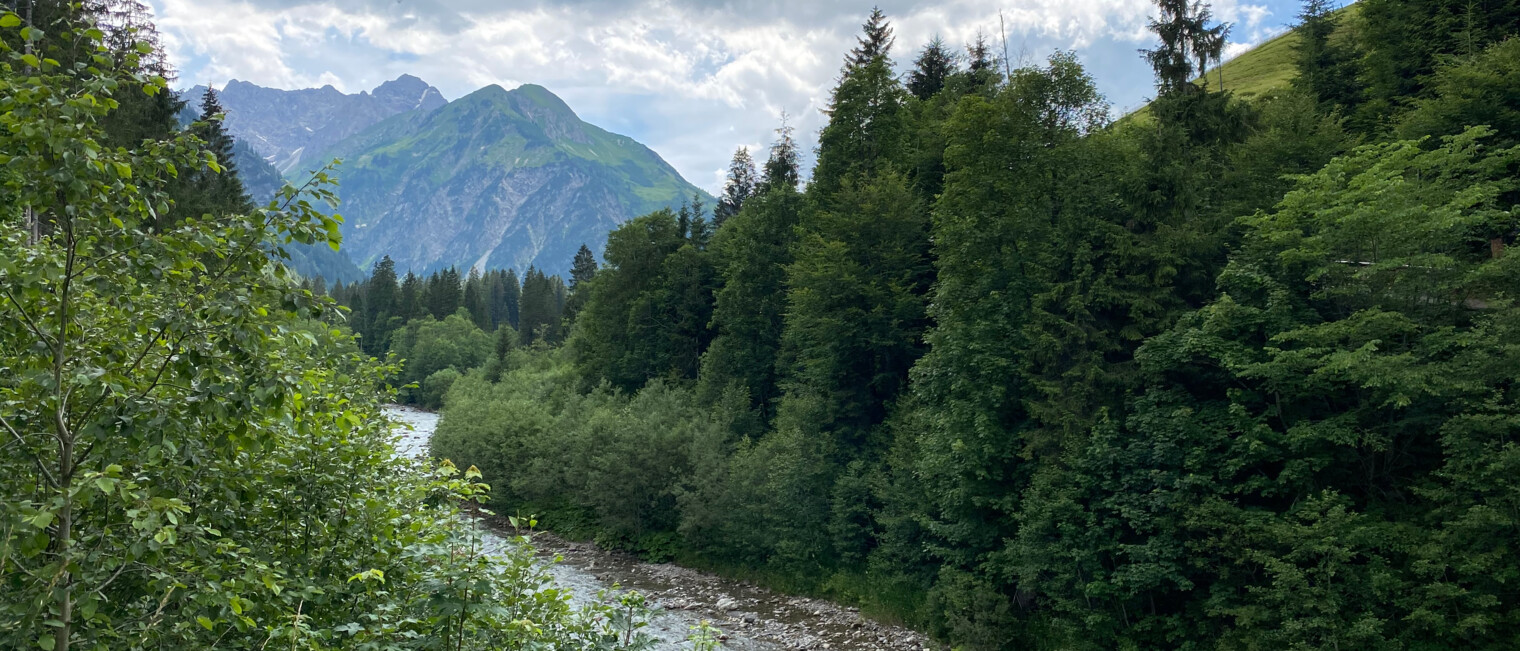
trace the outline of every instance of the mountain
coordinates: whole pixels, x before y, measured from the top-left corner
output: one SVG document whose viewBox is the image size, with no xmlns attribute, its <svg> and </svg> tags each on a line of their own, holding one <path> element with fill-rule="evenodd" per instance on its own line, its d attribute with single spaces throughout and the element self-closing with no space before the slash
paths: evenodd
<svg viewBox="0 0 1520 651">
<path fill-rule="evenodd" d="M 423 80 L 405 74 L 370 91 L 349 95 L 330 87 L 285 91 L 234 80 L 220 92 L 227 130 L 288 180 L 300 184 L 308 171 L 337 157 L 345 161 L 337 173 L 344 235 L 343 253 L 363 270 L 389 254 L 403 271 L 429 272 L 443 267 L 524 269 L 532 264 L 550 273 L 563 273 L 581 244 L 600 250 L 609 231 L 629 218 L 699 198 L 710 208 L 716 200 L 685 180 L 656 153 L 631 138 L 609 132 L 581 120 L 567 104 L 542 86 L 526 85 L 510 91 L 494 84 L 451 102 Z M 348 276 L 352 265 L 318 252 L 321 261 L 295 260 L 300 273 Z M 238 151 L 240 172 L 251 192 L 259 193 L 272 186 L 267 166 L 244 163 L 244 151 Z M 185 90 L 186 115 L 197 116 L 204 86 Z"/>
<path fill-rule="evenodd" d="M 541 86 L 525 85 L 510 91 L 494 84 L 433 110 L 423 107 L 385 119 L 322 152 L 320 160 L 340 158 L 345 162 L 337 174 L 344 218 L 344 249 L 362 269 L 389 254 L 401 269 L 425 272 L 449 266 L 480 269 L 536 266 L 551 273 L 564 272 L 582 243 L 599 250 L 609 231 L 627 219 L 662 208 L 676 206 L 696 194 L 710 207 L 715 201 L 690 183 L 653 151 L 630 138 L 608 132 L 581 120 L 560 98 Z"/>
<path fill-rule="evenodd" d="M 371 92 L 345 94 L 328 85 L 318 89 L 285 90 L 262 87 L 248 82 L 233 80 L 218 92 L 227 115 L 224 125 L 231 134 L 244 141 L 284 175 L 325 162 L 313 155 L 391 116 L 411 111 L 427 112 L 444 106 L 447 102 L 438 90 L 417 77 L 404 74 L 395 80 L 385 82 Z M 196 86 L 185 93 L 186 109 L 199 115 L 204 86 Z"/>
</svg>

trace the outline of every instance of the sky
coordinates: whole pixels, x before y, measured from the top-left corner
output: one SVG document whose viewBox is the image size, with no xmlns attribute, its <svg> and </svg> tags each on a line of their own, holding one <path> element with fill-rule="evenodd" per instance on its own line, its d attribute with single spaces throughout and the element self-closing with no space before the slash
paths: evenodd
<svg viewBox="0 0 1520 651">
<path fill-rule="evenodd" d="M 735 148 L 745 145 L 762 161 L 784 114 L 809 152 L 826 118 L 822 113 L 846 55 L 873 5 L 878 3 L 893 25 L 896 43 L 891 53 L 899 69 L 906 71 L 920 48 L 936 35 L 955 47 L 973 41 L 981 31 L 999 52 L 1005 42 L 1012 65 L 1039 63 L 1055 50 L 1075 50 L 1118 115 L 1143 104 L 1152 92 L 1152 74 L 1137 52 L 1153 43 L 1145 26 L 1153 9 L 1149 0 L 881 0 L 877 1 L 770 0 L 148 0 L 181 87 L 207 83 L 220 88 L 232 78 L 286 90 L 331 85 L 348 94 L 368 90 L 402 74 L 414 74 L 439 88 L 450 101 L 493 83 L 509 89 L 528 82 L 545 86 L 566 101 L 584 120 L 648 144 L 692 183 L 717 194 Z M 1214 0 L 1215 19 L 1233 24 L 1226 56 L 1237 54 L 1287 29 L 1300 4 L 1287 0 Z"/>
</svg>

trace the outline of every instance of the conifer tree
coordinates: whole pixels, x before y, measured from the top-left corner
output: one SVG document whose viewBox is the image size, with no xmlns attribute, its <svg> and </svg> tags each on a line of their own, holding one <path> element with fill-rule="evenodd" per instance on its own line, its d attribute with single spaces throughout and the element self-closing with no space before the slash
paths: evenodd
<svg viewBox="0 0 1520 651">
<path fill-rule="evenodd" d="M 892 27 L 879 7 L 874 7 L 862 29 L 862 34 L 857 37 L 857 45 L 851 51 L 847 59 L 846 70 L 863 67 L 880 57 L 887 57 L 895 40 Z"/>
<path fill-rule="evenodd" d="M 724 188 L 724 192 L 713 212 L 713 226 L 715 230 L 721 228 L 725 221 L 740 211 L 745 201 L 755 192 L 758 182 L 757 173 L 754 162 L 747 148 L 742 146 L 736 150 L 731 162 Z"/>
<path fill-rule="evenodd" d="M 795 191 L 800 181 L 800 154 L 794 136 L 795 130 L 787 122 L 787 117 L 783 113 L 781 126 L 776 129 L 777 139 L 772 145 L 766 162 L 763 169 L 763 174 L 754 194 L 761 195 L 777 188 L 784 188 Z"/>
<path fill-rule="evenodd" d="M 1354 108 L 1358 102 L 1360 84 L 1354 54 L 1346 44 L 1331 41 L 1340 21 L 1329 0 L 1305 0 L 1298 17 L 1300 22 L 1295 29 L 1299 37 L 1295 53 L 1298 75 L 1291 81 L 1295 87 L 1302 88 L 1318 101 L 1327 105 Z"/>
<path fill-rule="evenodd" d="M 518 325 L 521 321 L 521 304 L 523 304 L 523 284 L 517 277 L 517 269 L 506 269 L 506 277 L 502 279 L 502 290 L 505 294 L 506 299 L 502 309 L 506 312 L 504 324 L 511 324 L 512 329 L 522 332 Z"/>
<path fill-rule="evenodd" d="M 1149 26 L 1161 41 L 1159 48 L 1142 51 L 1154 70 L 1162 93 L 1181 92 L 1194 88 L 1192 81 L 1194 77 L 1205 73 L 1209 62 L 1219 60 L 1230 28 L 1227 24 L 1210 25 L 1212 14 L 1209 4 L 1195 0 L 1156 0 L 1159 15 L 1151 19 Z"/>
<path fill-rule="evenodd" d="M 203 96 L 201 119 L 192 125 L 190 131 L 206 143 L 205 150 L 215 157 L 221 171 L 205 167 L 198 167 L 180 176 L 171 191 L 176 198 L 176 203 L 169 213 L 161 217 L 160 228 L 167 227 L 170 223 L 187 218 L 208 215 L 214 216 L 245 213 L 252 209 L 253 205 L 238 175 L 233 156 L 233 138 L 225 132 L 222 122 L 225 116 L 214 89 L 208 87 Z"/>
<path fill-rule="evenodd" d="M 588 285 L 597 274 L 598 266 L 595 256 L 586 245 L 582 244 L 572 262 L 570 283 L 568 287 L 569 295 L 566 302 L 565 311 L 566 318 L 573 321 L 589 297 L 590 289 Z"/>
<path fill-rule="evenodd" d="M 424 286 L 425 281 L 409 270 L 400 285 L 398 300 L 398 314 L 404 323 L 420 317 L 425 313 Z"/>
<path fill-rule="evenodd" d="M 890 58 L 891 28 L 877 8 L 863 28 L 861 44 L 848 59 L 841 80 L 833 92 L 827 113 L 829 121 L 819 134 L 818 160 L 813 173 L 812 184 L 823 196 L 837 190 L 846 176 L 852 173 L 866 175 L 896 163 L 903 153 L 907 130 L 903 109 L 906 92 L 892 71 Z"/>
<path fill-rule="evenodd" d="M 472 267 L 465 282 L 462 299 L 463 307 L 470 315 L 477 327 L 488 332 L 494 330 L 494 325 L 491 321 L 487 292 L 483 278 L 478 269 Z"/>
<path fill-rule="evenodd" d="M 699 193 L 694 193 L 691 202 L 691 218 L 687 238 L 697 250 L 705 250 L 712 235 L 713 226 L 704 213 L 705 206 Z"/>
<path fill-rule="evenodd" d="M 389 256 L 384 256 L 381 261 L 377 262 L 366 285 L 366 318 L 368 322 L 368 329 L 364 331 L 361 343 L 363 350 L 373 355 L 380 355 L 388 348 L 391 331 L 403 322 L 399 317 L 399 292 L 394 262 Z"/>
<path fill-rule="evenodd" d="M 909 74 L 907 90 L 920 100 L 928 100 L 943 89 L 948 78 L 957 71 L 955 58 L 945 45 L 943 40 L 937 36 L 920 52 L 914 64 L 914 68 Z"/>
</svg>

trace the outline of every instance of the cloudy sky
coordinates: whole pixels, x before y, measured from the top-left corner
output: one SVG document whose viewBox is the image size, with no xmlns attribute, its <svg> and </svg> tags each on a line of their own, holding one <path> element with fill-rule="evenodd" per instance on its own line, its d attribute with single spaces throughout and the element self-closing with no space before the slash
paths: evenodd
<svg viewBox="0 0 1520 651">
<path fill-rule="evenodd" d="M 691 181 L 716 193 L 732 151 L 739 145 L 762 151 L 784 111 L 810 149 L 823 120 L 820 111 L 872 1 L 804 0 L 149 0 L 182 86 L 208 83 L 220 87 L 232 78 L 285 89 L 331 85 L 347 93 L 371 89 L 406 72 L 422 77 L 452 100 L 487 85 L 541 84 L 562 97 L 585 120 L 649 144 Z M 971 42 L 980 30 L 1000 49 L 999 12 L 1006 28 L 1008 53 L 1013 62 L 1040 60 L 1058 48 L 1077 51 L 1118 113 L 1143 103 L 1151 91 L 1151 74 L 1136 52 L 1151 43 L 1145 24 L 1152 9 L 1149 0 L 880 0 L 898 36 L 892 55 L 904 69 L 921 45 L 937 34 L 953 45 Z M 1229 52 L 1239 52 L 1276 34 L 1292 22 L 1299 4 L 1292 0 L 1214 0 L 1215 18 L 1235 24 Z"/>
</svg>

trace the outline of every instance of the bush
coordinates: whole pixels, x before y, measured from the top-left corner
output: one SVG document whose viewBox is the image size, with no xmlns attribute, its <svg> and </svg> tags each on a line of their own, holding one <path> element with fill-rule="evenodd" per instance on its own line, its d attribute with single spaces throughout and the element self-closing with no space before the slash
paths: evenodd
<svg viewBox="0 0 1520 651">
<path fill-rule="evenodd" d="M 419 400 L 419 405 L 426 409 L 440 409 L 444 403 L 444 398 L 450 387 L 462 376 L 458 371 L 451 367 L 437 371 L 429 376 L 422 384 Z"/>
</svg>

